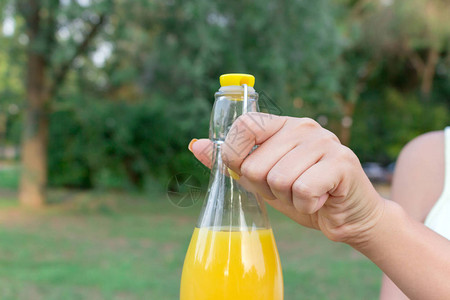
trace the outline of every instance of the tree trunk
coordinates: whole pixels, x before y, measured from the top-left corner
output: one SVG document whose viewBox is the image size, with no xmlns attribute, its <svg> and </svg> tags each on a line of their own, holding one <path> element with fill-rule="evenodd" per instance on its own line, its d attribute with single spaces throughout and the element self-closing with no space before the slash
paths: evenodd
<svg viewBox="0 0 450 300">
<path fill-rule="evenodd" d="M 48 116 L 47 111 L 48 99 L 45 90 L 45 62 L 39 55 L 33 54 L 29 54 L 28 70 L 27 97 L 27 106 L 25 110 L 23 134 L 22 147 L 22 169 L 19 196 L 19 200 L 23 206 L 38 207 L 45 205 L 45 192 L 47 173 L 47 152 L 48 130 Z"/>
<path fill-rule="evenodd" d="M 425 65 L 424 68 L 422 76 L 421 89 L 422 94 L 425 99 L 428 99 L 430 95 L 432 89 L 435 72 L 436 66 L 439 58 L 439 54 L 435 49 L 431 48 L 430 47 L 428 54 L 427 60 Z"/>
<path fill-rule="evenodd" d="M 19 199 L 22 205 L 32 207 L 42 207 L 45 203 L 45 190 L 47 182 L 47 151 L 49 127 L 50 99 L 56 95 L 57 89 L 61 86 L 74 60 L 80 55 L 84 54 L 103 24 L 105 19 L 105 14 L 101 14 L 97 23 L 91 23 L 91 29 L 75 50 L 74 55 L 64 63 L 55 73 L 51 85 L 47 81 L 47 71 L 50 67 L 49 60 L 45 58 L 50 56 L 55 47 L 56 15 L 60 1 L 24 0 L 17 1 L 19 10 L 25 18 L 27 27 L 27 34 L 29 39 L 26 92 L 26 101 L 22 145 L 22 170 L 19 191 Z"/>
<path fill-rule="evenodd" d="M 343 145 L 349 146 L 351 138 L 351 131 L 353 120 L 353 119 L 355 104 L 350 102 L 345 102 L 343 109 L 344 111 L 344 116 L 341 120 L 341 128 L 339 136 L 340 140 Z"/>
<path fill-rule="evenodd" d="M 39 1 L 30 1 L 27 17 L 29 44 L 27 70 L 26 95 L 26 105 L 24 117 L 24 121 L 22 141 L 22 162 L 21 177 L 19 191 L 19 200 L 22 205 L 30 207 L 42 207 L 45 203 L 45 192 L 47 173 L 47 151 L 48 129 L 48 108 L 49 98 L 47 93 L 46 76 L 46 70 L 47 66 L 43 51 L 35 48 L 39 37 L 40 23 L 40 6 Z"/>
<path fill-rule="evenodd" d="M 6 138 L 6 134 L 7 118 L 7 114 L 3 112 L 0 112 L 0 159 L 6 157 L 5 153 L 6 151 L 6 141 L 5 143 Z"/>
</svg>

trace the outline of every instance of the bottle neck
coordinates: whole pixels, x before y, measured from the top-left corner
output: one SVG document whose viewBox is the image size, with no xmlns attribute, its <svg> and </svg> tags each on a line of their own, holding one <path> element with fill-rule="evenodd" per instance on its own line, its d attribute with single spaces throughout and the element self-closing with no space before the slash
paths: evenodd
<svg viewBox="0 0 450 300">
<path fill-rule="evenodd" d="M 222 87 L 215 95 L 215 101 L 211 116 L 210 127 L 210 139 L 215 142 L 218 141 L 224 141 L 227 134 L 231 126 L 236 119 L 243 114 L 249 112 L 256 112 L 259 110 L 257 101 L 258 99 L 258 95 L 252 87 L 229 86 L 227 87 Z"/>
<path fill-rule="evenodd" d="M 198 227 L 207 227 L 213 230 L 230 231 L 250 231 L 258 229 L 270 229 L 270 224 L 267 215 L 266 209 L 262 199 L 258 196 L 247 190 L 240 183 L 229 176 L 227 167 L 222 160 L 222 151 L 223 141 L 215 141 L 213 149 L 213 160 L 208 191 L 197 226 Z"/>
<path fill-rule="evenodd" d="M 227 167 L 222 160 L 222 147 L 226 136 L 233 122 L 242 114 L 248 112 L 254 112 L 258 111 L 257 99 L 258 97 L 257 93 L 252 89 L 245 99 L 242 92 L 230 93 L 229 90 L 225 92 L 220 90 L 215 96 L 216 99 L 211 117 L 210 138 L 214 144 L 212 156 L 212 162 L 211 173 L 208 191 L 197 226 L 200 227 L 207 227 L 217 230 L 229 230 L 238 231 L 257 229 L 268 229 L 270 226 L 264 204 L 252 193 L 246 190 L 240 183 L 229 176 Z"/>
</svg>

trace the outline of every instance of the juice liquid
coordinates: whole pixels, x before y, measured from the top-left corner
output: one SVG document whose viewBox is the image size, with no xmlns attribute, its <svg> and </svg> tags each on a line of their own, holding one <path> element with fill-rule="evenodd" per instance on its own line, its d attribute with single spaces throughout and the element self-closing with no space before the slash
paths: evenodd
<svg viewBox="0 0 450 300">
<path fill-rule="evenodd" d="M 273 234 L 271 229 L 266 229 L 247 231 L 216 231 L 209 228 L 195 228 L 186 256 L 182 273 L 180 297 L 181 300 L 242 300 L 283 300 L 283 282 L 280 262 Z"/>
</svg>

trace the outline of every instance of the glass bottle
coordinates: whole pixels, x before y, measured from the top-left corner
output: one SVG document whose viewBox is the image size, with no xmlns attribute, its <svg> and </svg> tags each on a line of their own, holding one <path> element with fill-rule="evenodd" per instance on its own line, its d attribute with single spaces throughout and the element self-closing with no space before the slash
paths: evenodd
<svg viewBox="0 0 450 300">
<path fill-rule="evenodd" d="M 210 139 L 213 143 L 211 175 L 207 194 L 185 258 L 181 282 L 180 300 L 241 300 L 279 300 L 283 299 L 283 281 L 280 261 L 273 234 L 262 198 L 246 190 L 239 182 L 229 175 L 228 169 L 222 160 L 222 147 L 226 136 L 234 120 L 244 113 L 258 111 L 258 95 L 253 88 L 255 79 L 252 75 L 242 74 L 225 74 L 220 77 L 221 88 L 215 95 L 215 100 L 210 123 Z"/>
</svg>

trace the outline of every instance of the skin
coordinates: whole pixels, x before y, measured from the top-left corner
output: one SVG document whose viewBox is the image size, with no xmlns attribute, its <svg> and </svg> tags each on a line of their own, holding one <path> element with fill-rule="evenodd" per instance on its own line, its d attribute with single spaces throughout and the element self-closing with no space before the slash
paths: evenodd
<svg viewBox="0 0 450 300">
<path fill-rule="evenodd" d="M 437 131 L 422 135 L 408 143 L 402 151 L 398 158 L 392 184 L 391 199 L 397 203 L 415 220 L 424 224 L 426 217 L 440 196 L 443 190 L 445 174 L 445 157 L 444 152 L 445 146 L 444 131 Z M 384 274 L 380 296 L 380 300 L 393 300 L 408 299 L 408 297 Z"/>
<path fill-rule="evenodd" d="M 377 193 L 364 173 L 357 157 L 350 149 L 340 144 L 335 135 L 324 129 L 312 119 L 281 117 L 259 113 L 248 113 L 238 118 L 233 124 L 223 147 L 223 160 L 231 170 L 240 176 L 239 182 L 262 197 L 271 205 L 301 225 L 320 230 L 332 241 L 347 243 L 365 255 L 381 268 L 406 295 L 413 299 L 450 299 L 450 242 L 427 228 L 406 213 L 404 209 L 395 202 L 384 199 Z M 190 149 L 199 160 L 208 167 L 212 164 L 207 154 L 213 145 L 208 139 L 200 139 L 192 144 Z M 254 145 L 259 147 L 250 153 Z"/>
</svg>

